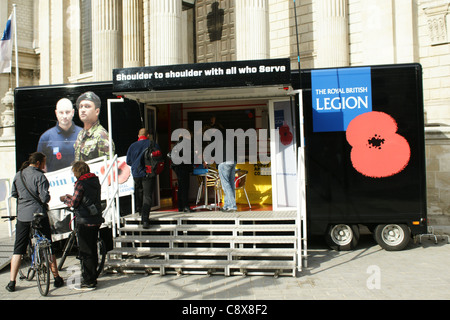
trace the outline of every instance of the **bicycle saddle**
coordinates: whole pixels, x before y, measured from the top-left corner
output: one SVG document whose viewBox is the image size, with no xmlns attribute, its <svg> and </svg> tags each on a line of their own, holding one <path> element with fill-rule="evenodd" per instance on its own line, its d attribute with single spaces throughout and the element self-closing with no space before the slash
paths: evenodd
<svg viewBox="0 0 450 320">
<path fill-rule="evenodd" d="M 46 217 L 44 214 L 39 212 L 40 213 L 34 213 L 34 218 L 32 222 L 32 227 L 37 230 L 42 229 L 41 221 Z"/>
</svg>

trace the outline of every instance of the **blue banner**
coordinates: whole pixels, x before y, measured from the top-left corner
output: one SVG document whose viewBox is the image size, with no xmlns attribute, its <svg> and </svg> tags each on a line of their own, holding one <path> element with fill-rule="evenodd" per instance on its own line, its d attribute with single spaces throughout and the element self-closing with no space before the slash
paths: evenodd
<svg viewBox="0 0 450 320">
<path fill-rule="evenodd" d="M 358 115 L 372 111 L 372 95 L 371 72 L 370 67 L 363 67 L 359 68 L 328 69 L 311 71 L 312 87 L 313 127 L 313 132 L 329 132 L 346 131 L 349 124 Z"/>
</svg>

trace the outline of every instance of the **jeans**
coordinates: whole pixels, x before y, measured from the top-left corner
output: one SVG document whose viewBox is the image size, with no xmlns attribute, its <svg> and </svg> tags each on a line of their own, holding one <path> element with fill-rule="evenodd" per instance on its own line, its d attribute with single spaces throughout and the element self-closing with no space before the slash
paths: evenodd
<svg viewBox="0 0 450 320">
<path fill-rule="evenodd" d="M 144 178 L 140 177 L 138 178 L 134 178 L 135 194 L 135 212 L 142 213 L 143 195 L 143 182 L 142 182 Z"/>
<path fill-rule="evenodd" d="M 221 163 L 218 167 L 219 174 L 223 190 L 225 194 L 224 199 L 224 209 L 230 209 L 237 210 L 236 200 L 235 195 L 235 177 L 236 163 L 234 162 L 229 161 Z"/>
<path fill-rule="evenodd" d="M 141 216 L 142 223 L 148 223 L 151 209 L 153 201 L 153 197 L 154 185 L 156 181 L 157 180 L 154 177 L 150 178 L 145 178 L 142 180 L 143 190 L 143 200 Z"/>
<path fill-rule="evenodd" d="M 98 255 L 97 250 L 97 242 L 99 230 L 99 226 L 77 225 L 77 231 L 79 250 L 79 255 L 81 262 L 81 267 L 82 275 L 84 282 L 90 284 L 95 283 L 97 276 Z"/>
<path fill-rule="evenodd" d="M 178 207 L 179 211 L 183 211 L 184 209 L 189 208 L 189 192 L 190 174 L 192 166 L 187 166 L 183 164 L 182 165 L 174 166 L 174 170 L 177 176 L 178 180 Z"/>
</svg>

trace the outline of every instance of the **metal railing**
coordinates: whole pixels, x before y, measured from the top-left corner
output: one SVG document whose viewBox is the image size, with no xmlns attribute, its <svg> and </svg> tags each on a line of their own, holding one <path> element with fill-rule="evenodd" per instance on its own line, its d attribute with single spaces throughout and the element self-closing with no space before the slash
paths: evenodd
<svg viewBox="0 0 450 320">
<path fill-rule="evenodd" d="M 10 217 L 12 216 L 11 211 L 11 206 L 10 201 L 12 197 L 10 191 L 10 180 L 8 179 L 0 179 L 0 183 L 2 187 L 0 193 L 0 202 L 5 202 L 5 206 L 4 208 L 0 208 L 0 211 L 4 211 L 6 210 L 8 216 Z M 12 220 L 8 218 L 8 225 L 9 237 L 13 237 L 12 236 L 15 231 L 15 230 L 12 225 Z M 5 187 L 3 190 L 3 186 Z"/>
<path fill-rule="evenodd" d="M 107 206 L 103 212 L 103 216 L 105 220 L 106 225 L 108 220 L 108 215 L 112 209 L 113 210 L 111 214 L 111 224 L 113 233 L 113 237 L 117 237 L 117 232 L 120 221 L 119 191 L 118 172 L 118 168 L 117 153 L 112 160 L 108 161 L 104 158 L 105 166 L 105 173 L 100 183 L 102 190 L 105 183 L 111 182 L 106 189 L 107 191 L 106 202 L 107 200 Z"/>
</svg>

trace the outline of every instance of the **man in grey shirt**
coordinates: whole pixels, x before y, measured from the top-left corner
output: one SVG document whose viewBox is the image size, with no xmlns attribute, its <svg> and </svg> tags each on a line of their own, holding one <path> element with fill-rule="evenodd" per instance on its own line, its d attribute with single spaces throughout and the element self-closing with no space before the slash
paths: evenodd
<svg viewBox="0 0 450 320">
<path fill-rule="evenodd" d="M 31 224 L 34 218 L 34 213 L 44 213 L 45 217 L 41 222 L 43 235 L 51 241 L 51 230 L 46 208 L 43 207 L 50 201 L 49 187 L 49 183 L 43 171 L 46 165 L 46 156 L 42 153 L 36 152 L 30 155 L 29 160 L 24 163 L 19 171 L 14 178 L 11 191 L 11 195 L 18 199 L 17 208 L 17 213 L 16 236 L 13 255 L 11 262 L 11 266 L 10 281 L 6 287 L 7 290 L 11 292 L 15 291 L 16 279 L 21 262 L 21 256 L 25 254 L 30 240 L 30 236 Z M 55 278 L 54 287 L 61 287 L 65 281 L 59 276 L 56 261 L 56 257 L 52 254 L 51 261 L 51 270 Z"/>
<path fill-rule="evenodd" d="M 12 197 L 17 198 L 18 202 L 17 219 L 22 222 L 29 222 L 33 221 L 34 213 L 42 212 L 46 212 L 45 208 L 39 203 L 35 199 L 28 191 L 25 187 L 22 181 L 21 172 L 29 190 L 34 193 L 34 195 L 38 197 L 43 204 L 47 204 L 50 200 L 49 183 L 41 168 L 42 168 L 42 164 L 38 161 L 40 165 L 36 165 L 30 164 L 25 168 L 17 173 L 13 181 L 11 192 Z M 45 160 L 43 164 L 45 165 Z"/>
</svg>

